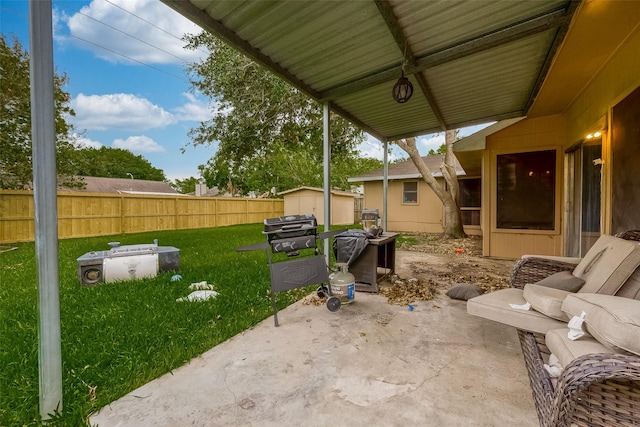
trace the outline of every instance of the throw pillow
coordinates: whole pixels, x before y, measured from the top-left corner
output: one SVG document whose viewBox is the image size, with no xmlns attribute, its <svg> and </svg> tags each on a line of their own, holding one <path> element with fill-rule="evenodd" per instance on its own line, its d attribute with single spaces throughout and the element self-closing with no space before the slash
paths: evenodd
<svg viewBox="0 0 640 427">
<path fill-rule="evenodd" d="M 562 271 L 551 275 L 537 282 L 536 285 L 552 288 L 574 293 L 578 291 L 582 287 L 585 282 L 583 279 L 573 276 L 570 271 Z"/>
<path fill-rule="evenodd" d="M 455 284 L 450 290 L 446 292 L 446 295 L 453 299 L 466 300 L 483 294 L 484 290 L 480 287 L 476 285 L 467 284 L 463 284 Z"/>
</svg>

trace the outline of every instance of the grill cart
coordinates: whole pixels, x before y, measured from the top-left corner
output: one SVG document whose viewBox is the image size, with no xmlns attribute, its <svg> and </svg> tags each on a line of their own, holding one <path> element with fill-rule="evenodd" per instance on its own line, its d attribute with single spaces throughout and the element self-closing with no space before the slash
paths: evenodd
<svg viewBox="0 0 640 427">
<path fill-rule="evenodd" d="M 319 248 L 318 242 L 345 231 L 344 229 L 317 233 L 317 222 L 314 215 L 292 215 L 265 219 L 263 233 L 266 237 L 266 242 L 235 248 L 239 252 L 258 250 L 265 250 L 270 271 L 271 289 L 271 295 L 274 313 L 275 327 L 279 326 L 277 314 L 276 297 L 277 292 L 288 290 L 313 284 L 320 284 L 318 291 L 319 296 L 329 295 L 326 304 L 328 309 L 333 312 L 340 310 L 341 300 L 332 294 L 329 284 L 328 267 L 324 256 Z M 272 258 L 272 253 L 283 253 L 287 254 L 287 259 L 276 261 Z"/>
</svg>

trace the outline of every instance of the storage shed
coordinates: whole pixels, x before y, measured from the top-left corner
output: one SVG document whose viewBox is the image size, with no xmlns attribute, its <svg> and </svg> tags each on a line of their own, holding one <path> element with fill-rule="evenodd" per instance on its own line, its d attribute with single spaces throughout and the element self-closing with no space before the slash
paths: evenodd
<svg viewBox="0 0 640 427">
<path fill-rule="evenodd" d="M 318 224 L 324 225 L 324 193 L 322 188 L 308 187 L 304 186 L 278 193 L 284 198 L 284 215 L 292 215 L 313 214 L 317 217 Z M 332 225 L 350 225 L 355 223 L 355 199 L 361 197 L 361 195 L 341 190 L 331 190 L 331 221 Z"/>
</svg>

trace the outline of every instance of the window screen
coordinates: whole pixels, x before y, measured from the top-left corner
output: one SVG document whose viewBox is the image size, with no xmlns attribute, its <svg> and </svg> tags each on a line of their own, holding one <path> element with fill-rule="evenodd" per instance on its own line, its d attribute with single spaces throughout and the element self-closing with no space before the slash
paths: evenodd
<svg viewBox="0 0 640 427">
<path fill-rule="evenodd" d="M 460 208 L 464 225 L 469 225 L 480 226 L 481 192 L 481 178 L 473 178 L 471 179 L 463 179 L 459 180 L 459 199 L 458 203 Z"/>
<path fill-rule="evenodd" d="M 417 182 L 403 182 L 403 203 L 417 203 L 418 201 Z"/>
</svg>

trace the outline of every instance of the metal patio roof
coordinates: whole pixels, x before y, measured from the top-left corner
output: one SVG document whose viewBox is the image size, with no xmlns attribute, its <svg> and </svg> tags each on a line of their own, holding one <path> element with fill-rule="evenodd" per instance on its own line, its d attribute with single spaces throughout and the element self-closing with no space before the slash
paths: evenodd
<svg viewBox="0 0 640 427">
<path fill-rule="evenodd" d="M 526 115 L 536 96 L 580 2 L 563 0 L 453 0 L 445 1 L 423 0 L 278 0 L 162 0 L 169 6 L 263 65 L 318 101 L 329 102 L 331 108 L 381 141 L 388 141 L 481 123 Z M 405 71 L 414 86 L 414 96 L 404 104 L 395 103 L 391 94 L 393 85 L 401 75 L 403 62 Z"/>
</svg>

